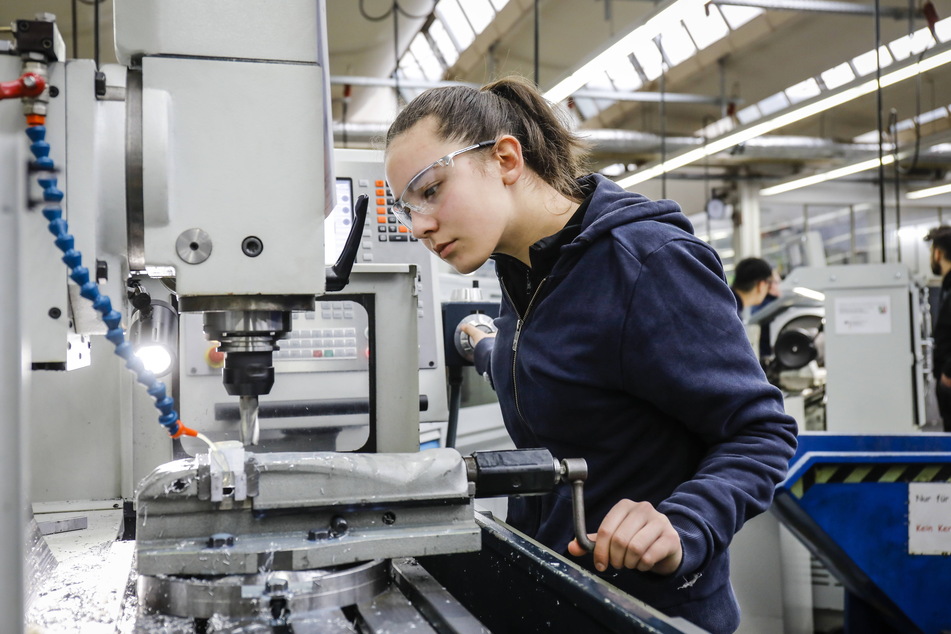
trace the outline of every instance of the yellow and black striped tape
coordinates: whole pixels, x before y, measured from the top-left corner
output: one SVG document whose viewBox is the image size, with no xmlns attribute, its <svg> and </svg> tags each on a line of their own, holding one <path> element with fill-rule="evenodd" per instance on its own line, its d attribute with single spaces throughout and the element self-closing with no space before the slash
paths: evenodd
<svg viewBox="0 0 951 634">
<path fill-rule="evenodd" d="M 892 463 L 888 464 L 878 463 L 867 464 L 853 463 L 825 463 L 812 466 L 802 477 L 793 484 L 789 491 L 796 497 L 801 499 L 809 489 L 816 485 L 836 483 L 857 483 L 934 482 L 951 482 L 951 464 L 947 463 L 932 464 L 922 463 L 904 464 Z"/>
</svg>

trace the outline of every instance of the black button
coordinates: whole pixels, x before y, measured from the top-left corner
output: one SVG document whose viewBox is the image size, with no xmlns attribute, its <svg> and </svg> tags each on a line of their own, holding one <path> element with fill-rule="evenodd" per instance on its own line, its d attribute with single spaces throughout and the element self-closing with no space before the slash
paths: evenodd
<svg viewBox="0 0 951 634">
<path fill-rule="evenodd" d="M 408 236 L 399 234 L 389 235 L 389 241 L 394 242 L 403 242 L 408 241 Z"/>
</svg>

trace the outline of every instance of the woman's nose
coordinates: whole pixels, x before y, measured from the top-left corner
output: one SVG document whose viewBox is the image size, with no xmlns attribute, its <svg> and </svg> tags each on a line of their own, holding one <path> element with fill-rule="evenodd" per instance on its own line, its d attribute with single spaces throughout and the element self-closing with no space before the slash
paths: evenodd
<svg viewBox="0 0 951 634">
<path fill-rule="evenodd" d="M 416 214 L 414 213 L 412 217 L 412 235 L 418 239 L 422 239 L 426 237 L 435 230 L 437 223 L 434 216 L 429 214 Z"/>
</svg>

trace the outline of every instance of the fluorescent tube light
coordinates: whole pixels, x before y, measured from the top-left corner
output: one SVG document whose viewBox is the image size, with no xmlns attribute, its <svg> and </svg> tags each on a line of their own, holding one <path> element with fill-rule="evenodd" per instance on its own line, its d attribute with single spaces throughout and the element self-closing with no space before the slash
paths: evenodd
<svg viewBox="0 0 951 634">
<path fill-rule="evenodd" d="M 717 153 L 754 138 L 799 121 L 874 92 L 878 85 L 875 79 L 867 80 L 858 80 L 850 87 L 797 104 L 767 120 L 759 121 L 737 129 L 710 141 L 700 147 L 686 151 L 663 162 L 650 165 L 631 175 L 617 181 L 621 187 L 627 188 Z M 918 57 L 910 58 L 904 64 L 881 77 L 881 86 L 886 87 L 951 62 L 951 43 L 932 48 L 932 55 L 920 61 L 913 61 Z"/>
<path fill-rule="evenodd" d="M 906 198 L 911 199 L 919 199 L 951 192 L 951 183 L 914 191 L 910 191 L 906 193 Z"/>
<path fill-rule="evenodd" d="M 825 294 L 815 290 L 804 287 L 796 287 L 792 289 L 794 293 L 798 294 L 804 297 L 818 301 L 825 301 Z"/>
<path fill-rule="evenodd" d="M 879 167 L 881 165 L 891 165 L 894 161 L 894 156 L 890 154 L 883 157 L 881 162 L 876 158 L 848 165 L 835 169 L 779 184 L 759 190 L 760 196 L 770 196 L 840 178 Z"/>
</svg>

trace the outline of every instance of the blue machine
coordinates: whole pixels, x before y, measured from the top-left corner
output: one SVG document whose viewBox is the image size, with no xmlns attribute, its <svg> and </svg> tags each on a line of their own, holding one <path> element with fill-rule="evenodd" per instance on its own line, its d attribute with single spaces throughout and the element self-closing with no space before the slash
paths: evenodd
<svg viewBox="0 0 951 634">
<path fill-rule="evenodd" d="M 846 590 L 845 633 L 907 633 L 936 634 L 951 630 L 951 477 L 951 434 L 919 434 L 911 436 L 849 436 L 803 433 L 786 480 L 777 488 L 773 512 L 840 581 Z"/>
</svg>

